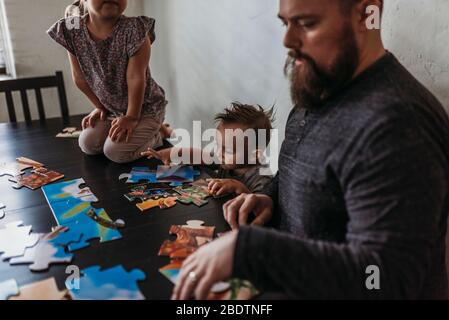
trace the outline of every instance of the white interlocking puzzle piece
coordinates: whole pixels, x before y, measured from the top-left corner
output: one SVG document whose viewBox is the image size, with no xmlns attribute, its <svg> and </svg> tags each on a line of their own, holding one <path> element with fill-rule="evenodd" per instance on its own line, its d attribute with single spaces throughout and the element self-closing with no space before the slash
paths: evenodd
<svg viewBox="0 0 449 320">
<path fill-rule="evenodd" d="M 190 220 L 186 222 L 186 226 L 191 228 L 200 229 L 205 227 L 203 226 L 205 223 L 205 222 L 200 220 Z"/>
<path fill-rule="evenodd" d="M 11 297 L 19 294 L 19 289 L 17 283 L 14 279 L 12 279 L 0 283 L 0 301 L 7 300 Z"/>
<path fill-rule="evenodd" d="M 28 267 L 33 271 L 43 271 L 49 268 L 50 264 L 63 263 L 70 263 L 74 255 L 65 253 L 65 248 L 62 246 L 57 244 L 57 239 L 59 235 L 67 231 L 68 227 L 57 227 L 54 231 L 48 234 L 44 234 L 40 235 L 40 239 L 37 245 L 26 249 L 23 257 L 12 258 L 10 261 L 10 265 L 23 264 L 32 264 Z"/>
<path fill-rule="evenodd" d="M 3 219 L 5 216 L 5 210 L 3 210 L 7 207 L 2 203 L 0 203 L 0 219 Z"/>
<path fill-rule="evenodd" d="M 24 173 L 23 171 L 27 169 L 43 167 L 44 165 L 40 163 L 30 159 L 24 157 L 16 158 L 16 162 L 6 163 L 0 163 L 0 177 L 6 175 L 10 176 L 15 177 Z"/>
<path fill-rule="evenodd" d="M 18 221 L 6 225 L 6 228 L 0 230 L 0 253 L 4 252 L 3 253 L 2 258 L 5 260 L 10 258 L 15 257 L 23 256 L 25 249 L 34 246 L 39 241 L 39 236 L 35 234 L 30 234 L 31 230 L 31 226 L 23 226 L 23 221 Z"/>
</svg>

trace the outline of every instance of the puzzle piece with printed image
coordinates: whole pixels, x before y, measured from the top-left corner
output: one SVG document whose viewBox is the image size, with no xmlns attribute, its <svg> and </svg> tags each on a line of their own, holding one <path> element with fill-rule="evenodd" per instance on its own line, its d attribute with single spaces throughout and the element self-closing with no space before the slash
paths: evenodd
<svg viewBox="0 0 449 320">
<path fill-rule="evenodd" d="M 30 174 L 24 175 L 19 175 L 9 179 L 10 182 L 14 182 L 13 188 L 17 189 L 21 189 L 23 187 L 27 187 L 28 189 L 35 190 L 43 186 L 64 178 L 63 174 L 53 171 L 46 169 L 48 168 L 41 167 L 33 170 Z"/>
<path fill-rule="evenodd" d="M 59 291 L 58 287 L 54 278 L 50 278 L 45 280 L 39 281 L 19 288 L 20 294 L 12 297 L 8 300 L 62 300 L 66 299 L 67 294 L 67 290 Z"/>
<path fill-rule="evenodd" d="M 159 207 L 161 209 L 166 209 L 174 207 L 177 203 L 178 198 L 176 197 L 167 197 L 169 198 L 164 198 L 156 200 L 152 200 L 152 199 L 136 204 L 137 208 L 139 208 L 139 210 L 143 212 L 151 209 Z"/>
<path fill-rule="evenodd" d="M 178 197 L 178 201 L 184 204 L 194 204 L 199 207 L 206 205 L 208 202 L 207 198 L 209 198 L 210 194 L 208 190 L 201 186 L 192 185 L 188 186 L 182 186 L 174 188 L 175 191 L 181 195 Z"/>
<path fill-rule="evenodd" d="M 200 246 L 212 241 L 215 229 L 215 227 L 207 227 L 203 226 L 204 222 L 197 220 L 191 220 L 185 225 L 172 225 L 168 233 L 171 235 L 176 235 L 176 240 L 173 241 L 169 240 L 164 241 L 159 251 L 159 256 L 167 256 L 173 259 L 184 259 L 192 253 L 196 251 Z"/>
<path fill-rule="evenodd" d="M 29 268 L 33 271 L 41 271 L 48 270 L 51 264 L 67 264 L 71 262 L 74 256 L 65 252 L 65 244 L 72 242 L 77 242 L 81 241 L 81 233 L 75 238 L 71 238 L 63 237 L 64 233 L 68 231 L 68 227 L 56 227 L 51 233 L 39 235 L 39 241 L 35 246 L 26 249 L 23 256 L 10 259 L 9 263 L 12 265 L 23 264 L 30 264 Z"/>
<path fill-rule="evenodd" d="M 104 209 L 97 209 L 92 207 L 91 203 L 98 202 L 98 199 L 86 185 L 83 178 L 45 186 L 43 189 L 44 194 L 50 206 L 58 225 L 65 226 L 70 229 L 66 232 L 61 234 L 60 238 L 67 241 L 75 238 L 78 234 L 82 235 L 80 242 L 69 242 L 69 250 L 72 251 L 84 248 L 89 245 L 89 240 L 99 238 L 101 243 L 119 239 L 122 237 L 118 229 L 124 226 L 124 222 L 120 220 L 112 221 Z"/>
<path fill-rule="evenodd" d="M 0 163 L 0 177 L 3 176 L 8 176 L 15 177 L 24 174 L 25 170 L 33 168 L 34 169 L 39 168 L 44 166 L 43 164 L 33 160 L 23 157 L 18 157 L 15 162 L 7 163 Z"/>
<path fill-rule="evenodd" d="M 158 183 L 157 179 L 156 178 L 156 172 L 155 172 L 151 170 L 147 167 L 133 167 L 131 172 L 122 174 L 119 176 L 119 180 L 127 179 L 125 183 L 137 183 L 141 182 L 146 181 L 149 183 Z"/>
<path fill-rule="evenodd" d="M 125 270 L 123 266 L 119 265 L 109 269 L 101 270 L 99 266 L 94 266 L 81 271 L 82 275 L 80 279 L 79 289 L 70 289 L 70 294 L 73 299 L 78 300 L 143 300 L 145 298 L 139 289 L 137 282 L 145 280 L 146 277 L 143 271 L 139 269 L 134 269 L 130 271 Z"/>
<path fill-rule="evenodd" d="M 180 195 L 171 188 L 152 188 L 148 185 L 142 185 L 131 188 L 130 191 L 124 196 L 131 202 L 139 200 L 143 202 L 149 200 L 157 200 L 163 198 L 176 197 Z"/>
<path fill-rule="evenodd" d="M 10 258 L 23 256 L 25 252 L 26 248 L 30 248 L 37 244 L 39 237 L 37 234 L 30 234 L 32 226 L 23 226 L 22 221 L 18 221 L 7 224 L 5 228 L 0 229 L 0 256 L 3 252 L 2 259 L 5 260 L 10 259 Z"/>
<path fill-rule="evenodd" d="M 166 166 L 161 165 L 157 167 L 156 178 L 159 181 L 164 182 L 181 183 L 179 184 L 190 182 L 194 182 L 196 176 L 200 176 L 200 172 L 196 170 L 191 166 L 182 165 Z"/>
</svg>

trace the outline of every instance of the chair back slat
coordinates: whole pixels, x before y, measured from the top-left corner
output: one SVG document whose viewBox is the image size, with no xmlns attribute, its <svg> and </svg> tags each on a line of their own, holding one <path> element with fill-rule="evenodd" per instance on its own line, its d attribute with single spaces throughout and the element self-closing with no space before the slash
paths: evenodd
<svg viewBox="0 0 449 320">
<path fill-rule="evenodd" d="M 17 122 L 15 107 L 12 92 L 19 91 L 21 96 L 23 112 L 26 123 L 31 123 L 32 120 L 27 92 L 27 90 L 35 90 L 36 102 L 38 110 L 39 118 L 42 122 L 46 120 L 46 115 L 43 102 L 41 89 L 46 88 L 57 88 L 62 120 L 64 125 L 69 124 L 69 112 L 64 82 L 63 78 L 63 74 L 61 71 L 57 71 L 54 76 L 49 76 L 29 78 L 24 78 L 0 81 L 0 92 L 4 92 L 6 96 L 6 100 L 10 122 L 15 123 Z"/>
</svg>

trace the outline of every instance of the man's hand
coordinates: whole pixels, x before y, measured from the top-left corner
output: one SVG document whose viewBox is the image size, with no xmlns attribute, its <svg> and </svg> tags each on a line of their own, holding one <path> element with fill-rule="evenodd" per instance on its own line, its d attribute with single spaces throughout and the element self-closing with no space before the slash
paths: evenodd
<svg viewBox="0 0 449 320">
<path fill-rule="evenodd" d="M 141 156 L 145 156 L 149 159 L 155 158 L 163 162 L 165 166 L 169 166 L 171 163 L 171 152 L 173 148 L 163 149 L 165 150 L 156 151 L 152 148 L 148 148 L 147 152 L 142 152 Z"/>
<path fill-rule="evenodd" d="M 271 198 L 265 195 L 257 194 L 241 194 L 241 195 L 232 200 L 231 200 L 224 204 L 223 209 L 224 217 L 233 230 L 238 229 L 240 225 L 247 225 L 249 214 L 254 213 L 256 217 L 252 223 L 252 225 L 263 226 L 272 219 L 273 202 Z"/>
<path fill-rule="evenodd" d="M 172 299 L 177 300 L 186 300 L 194 297 L 198 300 L 202 300 L 206 299 L 213 285 L 221 281 L 228 280 L 232 275 L 233 261 L 238 232 L 229 232 L 229 233 L 218 239 L 208 244 L 201 247 L 184 261 L 175 287 L 173 292 Z"/>
<path fill-rule="evenodd" d="M 209 182 L 208 187 L 209 192 L 214 196 L 221 196 L 229 194 L 235 193 L 239 195 L 243 193 L 250 193 L 251 191 L 241 182 L 237 180 L 233 179 L 214 179 Z"/>
<path fill-rule="evenodd" d="M 85 129 L 89 127 L 94 128 L 97 121 L 99 119 L 102 121 L 106 121 L 108 113 L 109 112 L 105 109 L 99 109 L 97 108 L 90 113 L 90 114 L 83 118 L 82 123 L 82 128 Z"/>
<path fill-rule="evenodd" d="M 118 143 L 124 139 L 128 143 L 132 135 L 139 122 L 138 118 L 134 118 L 127 116 L 122 116 L 117 118 L 112 122 L 112 126 L 109 133 L 109 138 L 113 141 Z"/>
</svg>

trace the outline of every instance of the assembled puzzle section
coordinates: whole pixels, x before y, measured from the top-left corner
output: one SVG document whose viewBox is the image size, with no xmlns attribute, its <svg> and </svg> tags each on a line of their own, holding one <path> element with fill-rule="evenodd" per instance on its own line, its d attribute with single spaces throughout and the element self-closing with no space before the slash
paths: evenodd
<svg viewBox="0 0 449 320">
<path fill-rule="evenodd" d="M 99 201 L 89 188 L 85 186 L 85 181 L 82 179 L 77 179 L 60 183 L 49 185 L 42 189 L 58 224 L 62 226 L 66 226 L 70 229 L 58 237 L 66 242 L 80 234 L 82 234 L 81 240 L 76 243 L 74 242 L 69 244 L 70 251 L 78 250 L 89 246 L 88 240 L 99 238 L 101 243 L 119 239 L 122 237 L 120 233 L 117 229 L 124 226 L 124 222 L 120 220 L 113 222 L 104 209 L 97 209 L 92 207 L 91 203 Z"/>
<path fill-rule="evenodd" d="M 70 127 L 63 129 L 63 131 L 62 132 L 57 134 L 56 137 L 57 138 L 65 138 L 74 139 L 78 139 L 82 131 L 79 130 L 75 127 Z"/>
<path fill-rule="evenodd" d="M 140 269 L 134 269 L 129 272 L 125 270 L 123 266 L 120 265 L 109 269 L 101 270 L 99 266 L 95 266 L 82 270 L 82 277 L 80 278 L 79 289 L 70 289 L 70 294 L 73 299 L 78 300 L 143 300 L 145 298 L 139 289 L 137 282 L 145 280 L 146 276 Z"/>
<path fill-rule="evenodd" d="M 174 190 L 181 195 L 178 197 L 178 201 L 184 204 L 194 204 L 199 207 L 206 205 L 209 201 L 206 199 L 210 197 L 210 192 L 205 188 L 200 186 L 193 185 L 189 186 L 178 186 Z"/>
<path fill-rule="evenodd" d="M 13 188 L 17 189 L 21 189 L 23 187 L 27 187 L 28 189 L 35 190 L 41 187 L 64 178 L 64 175 L 58 172 L 52 171 L 42 167 L 32 170 L 31 174 L 25 175 L 19 175 L 9 179 L 10 182 L 14 182 Z"/>
<path fill-rule="evenodd" d="M 126 183 L 137 183 L 145 181 L 149 183 L 165 183 L 169 184 L 174 187 L 182 185 L 184 183 L 189 183 L 193 182 L 196 176 L 200 175 L 199 171 L 194 170 L 192 166 L 158 166 L 156 173 L 147 167 L 134 167 L 130 173 L 126 173 L 119 176 L 119 180 L 126 179 Z"/>
</svg>

